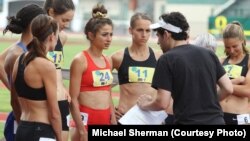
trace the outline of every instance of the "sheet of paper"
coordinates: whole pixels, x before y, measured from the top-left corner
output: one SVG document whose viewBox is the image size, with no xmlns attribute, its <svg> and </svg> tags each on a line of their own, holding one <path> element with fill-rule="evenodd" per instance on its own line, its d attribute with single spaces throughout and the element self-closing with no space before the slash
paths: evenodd
<svg viewBox="0 0 250 141">
<path fill-rule="evenodd" d="M 162 124 L 164 120 L 167 116 L 167 113 L 164 111 L 146 111 L 142 110 L 137 106 L 139 105 L 135 105 L 119 120 L 120 123 L 124 125 L 158 125 Z"/>
</svg>

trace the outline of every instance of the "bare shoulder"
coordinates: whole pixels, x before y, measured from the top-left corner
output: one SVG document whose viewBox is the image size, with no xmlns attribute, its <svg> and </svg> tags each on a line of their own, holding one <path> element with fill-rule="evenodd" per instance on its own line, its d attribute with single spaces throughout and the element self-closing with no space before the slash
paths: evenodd
<svg viewBox="0 0 250 141">
<path fill-rule="evenodd" d="M 73 59 L 72 62 L 79 62 L 83 63 L 87 60 L 86 59 L 83 53 L 81 52 L 80 52 L 76 54 Z"/>
<path fill-rule="evenodd" d="M 67 41 L 68 38 L 66 33 L 63 31 L 62 30 L 59 34 L 60 40 L 63 46 L 64 46 Z"/>
<path fill-rule="evenodd" d="M 86 58 L 82 52 L 81 52 L 77 54 L 76 54 L 73 59 L 71 63 L 71 68 L 73 67 L 76 68 L 74 67 L 81 68 L 82 67 L 83 68 L 87 66 L 87 63 Z"/>
<path fill-rule="evenodd" d="M 114 61 L 115 59 L 115 61 L 119 61 L 120 60 L 121 61 L 123 59 L 124 49 L 120 50 L 119 50 L 115 52 L 111 55 L 111 59 Z"/>
<path fill-rule="evenodd" d="M 37 68 L 39 72 L 44 74 L 52 72 L 55 72 L 56 70 L 54 63 L 44 58 L 40 57 L 36 57 L 34 61 L 34 64 L 36 68 Z M 44 67 L 45 66 L 47 67 Z"/>
<path fill-rule="evenodd" d="M 221 64 L 225 61 L 226 57 L 223 57 L 219 58 L 219 60 Z"/>
<path fill-rule="evenodd" d="M 13 46 L 9 48 L 8 51 L 8 52 L 5 57 L 5 62 L 6 66 L 8 66 L 14 64 L 16 60 L 23 52 L 24 51 L 20 48 L 16 46 Z"/>
<path fill-rule="evenodd" d="M 117 70 L 118 70 L 122 62 L 124 55 L 124 49 L 120 50 L 116 52 L 111 55 L 112 66 L 113 70 L 115 68 Z"/>
<path fill-rule="evenodd" d="M 162 51 L 151 48 L 153 51 L 157 60 L 158 60 L 163 53 L 162 52 Z"/>
</svg>

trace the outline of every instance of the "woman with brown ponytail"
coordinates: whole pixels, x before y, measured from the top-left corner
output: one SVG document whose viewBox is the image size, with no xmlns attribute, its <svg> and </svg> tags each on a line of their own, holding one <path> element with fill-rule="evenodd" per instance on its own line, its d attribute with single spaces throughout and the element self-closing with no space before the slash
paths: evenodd
<svg viewBox="0 0 250 141">
<path fill-rule="evenodd" d="M 33 39 L 27 46 L 28 52 L 22 54 L 16 61 L 14 65 L 12 78 L 13 82 L 11 86 L 13 90 L 15 90 L 18 96 L 18 100 L 20 104 L 21 111 L 21 116 L 19 125 L 17 131 L 15 141 L 30 141 L 53 140 L 62 141 L 62 134 L 61 136 L 62 129 L 61 122 L 60 113 L 57 101 L 56 88 L 57 90 L 56 79 L 56 69 L 53 63 L 47 59 L 46 55 L 48 51 L 53 51 L 57 42 L 59 31 L 58 23 L 50 17 L 44 14 L 38 16 L 33 20 L 31 24 L 31 28 Z"/>
<path fill-rule="evenodd" d="M 104 6 L 99 4 L 92 9 L 92 17 L 87 23 L 84 30 L 86 37 L 90 42 L 89 48 L 77 54 L 74 58 L 71 64 L 70 71 L 70 93 L 72 100 L 70 104 L 70 108 L 74 121 L 72 125 L 73 129 L 72 136 L 72 141 L 87 140 L 87 125 L 105 125 L 116 124 L 113 104 L 111 96 L 111 86 L 113 79 L 111 71 L 112 69 L 112 64 L 111 60 L 107 57 L 103 55 L 103 50 L 108 49 L 110 45 L 112 40 L 113 30 L 113 24 L 111 20 L 106 17 L 107 11 Z"/>
</svg>

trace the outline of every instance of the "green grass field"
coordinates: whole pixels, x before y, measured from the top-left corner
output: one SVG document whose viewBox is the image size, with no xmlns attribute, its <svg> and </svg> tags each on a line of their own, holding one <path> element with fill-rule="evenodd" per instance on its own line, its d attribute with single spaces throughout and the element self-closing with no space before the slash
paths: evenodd
<svg viewBox="0 0 250 141">
<path fill-rule="evenodd" d="M 73 58 L 76 54 L 85 49 L 88 48 L 89 43 L 81 36 L 69 36 L 69 39 L 64 48 L 65 61 L 64 62 L 64 68 L 66 68 L 68 69 Z M 0 105 L 1 103 L 0 109 L 0 113 L 3 112 L 9 112 L 11 109 L 10 104 L 10 100 L 9 93 L 3 86 L 0 81 Z M 106 55 L 110 55 L 114 52 L 123 48 L 129 45 L 129 41 L 125 41 L 118 38 L 116 38 L 113 42 L 109 49 L 104 51 L 104 52 Z M 12 37 L 15 39 L 9 40 L 8 38 L 4 37 L 0 37 L 0 42 L 1 40 L 0 47 L 0 52 L 1 52 L 6 48 L 15 42 L 16 37 Z M 223 49 L 223 47 L 218 47 L 218 48 L 216 53 L 219 57 L 224 56 Z M 4 123 L 0 123 L 0 140 L 3 136 L 3 131 Z M 152 47 L 153 47 L 158 50 L 160 49 L 156 43 L 157 42 L 152 42 L 148 44 Z M 112 89 L 113 92 L 119 92 L 119 90 L 118 86 L 117 86 Z M 114 98 L 114 103 L 117 104 L 118 99 L 116 98 Z M 65 80 L 65 85 L 68 86 L 68 82 L 69 81 Z"/>
<path fill-rule="evenodd" d="M 3 137 L 3 135 L 4 123 L 0 123 L 0 139 L 4 138 Z"/>
</svg>

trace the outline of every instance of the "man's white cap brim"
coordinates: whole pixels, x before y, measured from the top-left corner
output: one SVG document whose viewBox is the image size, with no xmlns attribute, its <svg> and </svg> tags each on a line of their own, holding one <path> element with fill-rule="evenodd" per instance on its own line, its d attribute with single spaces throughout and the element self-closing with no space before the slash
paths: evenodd
<svg viewBox="0 0 250 141">
<path fill-rule="evenodd" d="M 150 29 L 156 29 L 161 27 L 160 23 L 155 23 L 150 25 Z"/>
<path fill-rule="evenodd" d="M 162 28 L 175 33 L 179 33 L 182 32 L 181 28 L 180 28 L 169 23 L 167 23 L 162 19 L 160 19 L 160 21 L 156 23 L 150 25 L 150 29 L 153 29 Z"/>
</svg>

